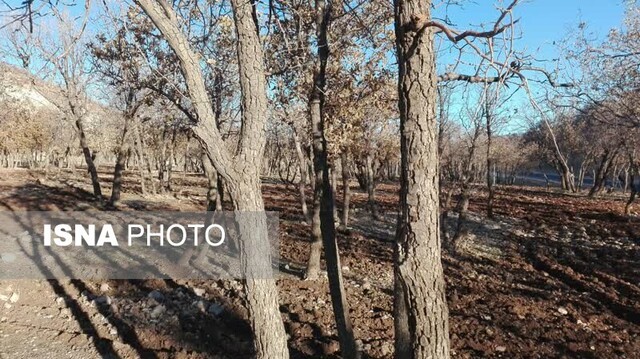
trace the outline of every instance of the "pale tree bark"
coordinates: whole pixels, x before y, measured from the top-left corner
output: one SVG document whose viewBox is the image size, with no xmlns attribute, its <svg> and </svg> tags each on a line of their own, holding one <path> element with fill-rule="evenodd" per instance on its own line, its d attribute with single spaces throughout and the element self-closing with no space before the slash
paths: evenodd
<svg viewBox="0 0 640 359">
<path fill-rule="evenodd" d="M 365 160 L 365 168 L 366 186 L 368 202 L 368 206 L 373 219 L 378 221 L 379 217 L 375 199 L 376 177 L 374 169 L 374 158 L 373 151 L 369 150 L 366 155 Z"/>
<path fill-rule="evenodd" d="M 300 198 L 302 214 L 306 222 L 311 220 L 308 209 L 307 205 L 306 194 L 306 187 L 308 180 L 308 172 L 307 161 L 303 151 L 299 136 L 296 129 L 293 127 L 293 137 L 296 153 L 300 167 L 300 180 L 298 184 L 298 189 Z"/>
<path fill-rule="evenodd" d="M 232 155 L 227 149 L 217 128 L 213 107 L 209 98 L 199 60 L 179 26 L 179 19 L 170 4 L 164 0 L 136 0 L 158 28 L 178 57 L 190 97 L 198 116 L 198 123 L 193 130 L 219 175 L 223 177 L 236 211 L 253 212 L 264 212 L 259 170 L 261 166 L 266 140 L 265 131 L 268 109 L 263 54 L 258 29 L 255 2 L 243 0 L 231 0 L 237 37 L 237 55 L 241 94 L 242 122 L 238 152 Z M 249 320 L 254 337 L 255 358 L 289 358 L 287 339 L 278 305 L 278 294 L 275 280 L 249 277 L 244 282 Z M 260 217 L 249 226 L 240 224 L 241 246 L 241 256 L 245 270 L 264 268 L 264 264 L 271 262 L 265 215 Z"/>
<path fill-rule="evenodd" d="M 435 59 L 432 28 L 416 26 L 418 20 L 430 20 L 431 0 L 395 0 L 395 26 L 399 77 L 398 86 L 401 135 L 401 177 L 400 210 L 394 256 L 394 309 L 396 358 L 426 358 L 441 359 L 450 357 L 448 311 L 445 294 L 445 285 L 441 257 L 441 247 L 439 225 L 438 150 L 436 110 L 437 92 L 436 86 Z"/>
</svg>

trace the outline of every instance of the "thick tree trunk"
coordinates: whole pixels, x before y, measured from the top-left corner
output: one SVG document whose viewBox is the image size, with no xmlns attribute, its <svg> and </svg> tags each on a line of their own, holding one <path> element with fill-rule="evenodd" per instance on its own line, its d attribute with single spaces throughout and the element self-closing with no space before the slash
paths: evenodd
<svg viewBox="0 0 640 359">
<path fill-rule="evenodd" d="M 79 139 L 79 141 L 91 180 L 93 188 L 94 196 L 100 201 L 102 201 L 102 194 L 97 171 L 96 167 L 94 163 L 94 159 L 95 153 L 92 153 L 89 148 L 84 129 L 83 118 L 77 117 L 75 123 Z"/>
<path fill-rule="evenodd" d="M 217 209 L 219 200 L 218 197 L 218 176 L 216 171 L 207 154 L 203 152 L 202 157 L 202 163 L 205 176 L 207 179 L 207 211 L 214 211 Z"/>
<path fill-rule="evenodd" d="M 259 172 L 251 173 L 251 169 L 245 169 L 252 174 L 244 179 L 237 179 L 233 185 L 229 185 L 229 191 L 235 209 L 241 213 L 248 213 L 249 220 L 245 219 L 239 222 L 240 248 L 243 265 L 247 277 L 244 282 L 249 319 L 254 335 L 254 343 L 257 357 L 262 359 L 279 358 L 288 358 L 287 339 L 279 309 L 278 298 L 278 290 L 274 279 L 263 279 L 263 273 L 255 273 L 255 269 L 272 267 L 271 252 L 266 219 L 260 183 Z"/>
<path fill-rule="evenodd" d="M 448 311 L 445 294 L 445 285 L 441 257 L 441 249 L 438 208 L 439 196 L 436 104 L 437 98 L 433 31 L 429 28 L 416 31 L 416 19 L 430 20 L 431 0 L 395 0 L 395 24 L 399 77 L 398 87 L 401 134 L 401 159 L 402 163 L 401 178 L 400 211 L 394 259 L 395 294 L 394 301 L 395 339 L 395 358 L 421 358 L 444 359 L 450 357 Z"/>
</svg>

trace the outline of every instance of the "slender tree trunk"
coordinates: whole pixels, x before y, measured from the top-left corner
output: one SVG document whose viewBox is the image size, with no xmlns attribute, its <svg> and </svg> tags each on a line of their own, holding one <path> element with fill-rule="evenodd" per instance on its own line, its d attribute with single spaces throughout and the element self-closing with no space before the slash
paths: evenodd
<svg viewBox="0 0 640 359">
<path fill-rule="evenodd" d="M 439 203 L 438 172 L 437 127 L 436 111 L 437 90 L 432 28 L 416 31 L 416 19 L 430 20 L 431 0 L 394 0 L 395 26 L 399 76 L 398 87 L 401 134 L 401 177 L 400 210 L 394 258 L 395 295 L 394 300 L 395 338 L 395 358 L 422 358 L 445 359 L 450 357 L 448 311 L 445 294 L 445 285 L 441 257 L 441 249 L 438 208 Z"/>
<path fill-rule="evenodd" d="M 318 212 L 317 202 L 319 202 L 319 215 L 322 239 L 334 316 L 340 341 L 342 357 L 348 359 L 358 358 L 359 354 L 356 347 L 353 330 L 349 314 L 349 308 L 343 282 L 334 217 L 334 194 L 330 179 L 326 138 L 324 134 L 324 117 L 323 110 L 326 87 L 326 70 L 329 54 L 329 45 L 327 39 L 327 35 L 331 14 L 331 5 L 323 0 L 315 0 L 317 49 L 317 58 L 315 59 L 313 88 L 310 95 L 310 115 L 313 140 L 314 166 L 315 180 L 314 203 L 314 211 Z M 318 219 L 314 212 L 314 220 Z"/>
<path fill-rule="evenodd" d="M 373 219 L 378 220 L 379 218 L 375 198 L 375 194 L 376 180 L 374 171 L 373 156 L 372 152 L 367 152 L 365 161 L 366 181 L 366 185 L 368 200 L 368 206 Z"/>
<path fill-rule="evenodd" d="M 93 188 L 94 196 L 100 201 L 102 201 L 102 194 L 98 174 L 96 167 L 94 163 L 94 158 L 95 154 L 90 151 L 87 141 L 86 136 L 84 129 L 83 119 L 81 117 L 77 117 L 75 123 L 79 138 L 79 141 L 91 180 Z"/>
<path fill-rule="evenodd" d="M 630 215 L 631 213 L 631 211 L 632 205 L 636 198 L 638 192 L 636 187 L 632 185 L 631 188 L 631 193 L 629 198 L 625 206 L 625 211 L 624 209 L 625 215 Z M 633 176 L 630 177 L 633 179 Z"/>
<path fill-rule="evenodd" d="M 479 137 L 481 130 L 479 126 L 476 126 L 475 131 L 471 140 L 471 145 L 468 152 L 461 180 L 461 195 L 457 206 L 457 210 L 459 214 L 455 233 L 452 240 L 451 246 L 454 251 L 460 250 L 459 249 L 461 242 L 468 234 L 466 226 L 468 219 L 468 209 L 470 198 L 471 185 L 474 171 L 473 160 L 477 150 Z"/>
<path fill-rule="evenodd" d="M 300 168 L 300 180 L 298 184 L 298 189 L 301 206 L 302 214 L 306 221 L 310 221 L 309 211 L 308 210 L 306 198 L 306 185 L 308 181 L 307 161 L 302 148 L 299 137 L 296 130 L 294 128 L 293 132 L 293 136 L 294 144 L 298 161 Z"/>
<path fill-rule="evenodd" d="M 340 159 L 341 159 L 342 182 L 343 186 L 343 197 L 342 220 L 340 230 L 344 231 L 348 230 L 349 221 L 350 201 L 351 196 L 350 189 L 350 184 L 348 160 L 348 153 L 346 149 L 341 153 Z"/>
<path fill-rule="evenodd" d="M 335 165 L 329 165 L 330 177 L 332 192 L 334 195 L 332 199 L 332 205 L 333 211 L 334 223 L 339 223 L 340 219 L 338 212 L 336 199 L 337 187 L 337 174 Z"/>
<path fill-rule="evenodd" d="M 490 106 L 487 102 L 485 113 L 486 119 L 487 141 L 486 164 L 487 168 L 486 175 L 487 173 L 486 180 L 488 190 L 487 211 L 487 218 L 494 218 L 493 206 L 493 202 L 495 194 L 495 178 L 492 174 L 491 169 L 495 166 L 491 151 L 492 151 L 492 142 L 493 138 L 492 123 L 492 118 Z"/>
<path fill-rule="evenodd" d="M 114 171 L 111 196 L 109 202 L 109 206 L 113 207 L 117 205 L 120 199 L 122 183 L 122 175 L 129 152 L 129 148 L 127 141 L 130 121 L 133 121 L 132 116 L 126 116 L 124 123 L 116 158 L 116 162 Z"/>
<path fill-rule="evenodd" d="M 630 215 L 633 202 L 634 202 L 640 190 L 640 179 L 636 176 L 640 176 L 640 166 L 634 165 L 634 154 L 629 155 L 631 164 L 628 173 L 628 179 L 625 185 L 628 186 L 631 192 L 628 200 L 625 206 L 624 211 L 625 215 Z"/>
<path fill-rule="evenodd" d="M 141 123 L 137 123 L 134 127 L 134 131 L 136 151 L 138 163 L 138 168 L 140 177 L 141 191 L 144 196 L 146 193 L 146 183 L 145 168 L 147 168 L 146 159 L 145 159 L 143 143 L 140 132 Z M 151 184 L 153 188 L 153 179 L 151 175 L 150 177 Z"/>
</svg>

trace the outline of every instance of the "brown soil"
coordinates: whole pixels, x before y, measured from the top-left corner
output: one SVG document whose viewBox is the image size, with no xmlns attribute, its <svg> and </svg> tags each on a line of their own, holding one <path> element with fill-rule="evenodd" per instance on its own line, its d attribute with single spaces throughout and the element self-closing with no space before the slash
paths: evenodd
<svg viewBox="0 0 640 359">
<path fill-rule="evenodd" d="M 640 218 L 621 216 L 624 198 L 591 199 L 528 188 L 499 187 L 496 199 L 496 220 L 488 220 L 482 217 L 486 195 L 478 188 L 472 200 L 471 232 L 461 255 L 444 254 L 453 353 L 455 358 L 636 358 L 640 350 Z M 228 281 L 112 281 L 101 283 L 74 281 L 21 281 L 0 281 L 0 358 L 183 358 L 250 357 L 251 337 L 242 302 L 241 283 Z M 393 354 L 392 279 L 392 244 L 396 214 L 397 184 L 379 185 L 378 198 L 384 218 L 373 222 L 366 210 L 366 195 L 353 187 L 353 224 L 349 233 L 341 233 L 339 240 L 354 326 L 367 358 L 389 358 Z M 308 224 L 303 224 L 295 189 L 266 180 L 263 188 L 267 209 L 281 212 L 281 255 L 286 264 L 278 281 L 282 315 L 290 338 L 289 343 L 293 358 L 337 357 L 339 352 L 326 279 L 304 281 L 300 279 L 308 249 Z M 88 182 L 80 177 L 82 173 L 60 172 L 54 176 L 28 170 L 0 170 L 0 210 L 83 210 L 98 206 L 91 199 Z M 175 195 L 140 196 L 135 177 L 125 182 L 122 210 L 201 210 L 204 202 L 204 180 L 197 175 L 175 175 Z M 100 175 L 107 185 L 110 176 L 106 171 Z"/>
</svg>

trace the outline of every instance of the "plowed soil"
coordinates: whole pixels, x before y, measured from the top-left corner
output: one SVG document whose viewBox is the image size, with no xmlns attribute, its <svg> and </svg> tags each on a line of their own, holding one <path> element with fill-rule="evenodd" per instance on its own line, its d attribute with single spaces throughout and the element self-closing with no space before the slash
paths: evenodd
<svg viewBox="0 0 640 359">
<path fill-rule="evenodd" d="M 637 214 L 623 217 L 624 197 L 611 196 L 595 199 L 524 187 L 498 187 L 494 220 L 484 218 L 486 195 L 479 186 L 472 195 L 470 232 L 461 254 L 444 253 L 453 358 L 639 358 L 640 349 L 640 219 Z M 13 280 L 0 282 L 0 358 L 238 358 L 251 356 L 251 337 L 240 283 L 231 281 L 110 281 L 106 282 Z M 355 333 L 366 358 L 389 358 L 393 356 L 392 277 L 392 244 L 396 218 L 397 184 L 380 184 L 376 197 L 383 217 L 374 221 L 366 210 L 366 195 L 354 186 L 352 221 L 348 233 L 340 233 L 339 242 Z M 264 181 L 263 191 L 268 210 L 280 211 L 282 272 L 278 281 L 282 313 L 293 358 L 340 357 L 326 278 L 308 282 L 301 279 L 308 251 L 309 225 L 304 223 L 295 189 L 273 181 Z M 90 187 L 82 171 L 52 174 L 23 170 L 0 170 L 0 210 L 83 210 L 98 207 L 89 194 Z M 175 193 L 142 197 L 132 173 L 126 182 L 121 210 L 201 210 L 205 199 L 204 179 L 196 175 L 175 174 Z M 109 172 L 103 172 L 104 192 L 108 193 Z M 451 229 L 456 219 L 449 218 L 446 225 Z"/>
</svg>

